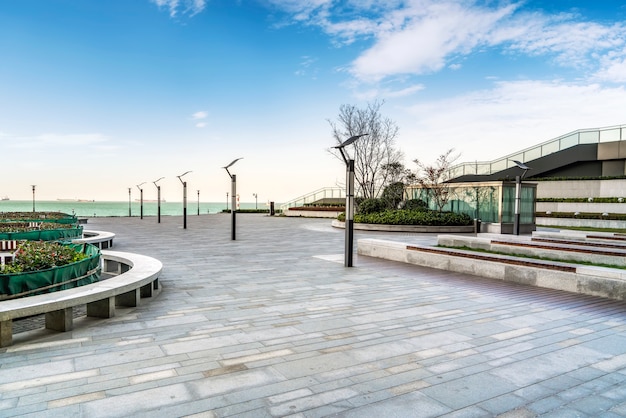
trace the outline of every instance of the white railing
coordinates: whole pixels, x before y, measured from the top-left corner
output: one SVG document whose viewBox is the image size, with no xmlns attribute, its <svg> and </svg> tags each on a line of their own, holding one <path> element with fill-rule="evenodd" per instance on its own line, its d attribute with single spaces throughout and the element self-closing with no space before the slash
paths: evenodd
<svg viewBox="0 0 626 418">
<path fill-rule="evenodd" d="M 280 207 L 283 212 L 287 210 L 292 207 L 299 207 L 311 204 L 320 200 L 328 198 L 345 198 L 345 190 L 341 188 L 337 187 L 325 187 L 327 188 L 322 188 L 315 191 L 299 197 L 281 205 Z"/>
<path fill-rule="evenodd" d="M 457 165 L 450 169 L 450 178 L 453 179 L 465 175 L 489 175 L 515 166 L 514 159 L 525 163 L 574 146 L 582 144 L 594 144 L 604 142 L 611 142 L 615 141 L 626 140 L 626 125 L 618 125 L 616 126 L 588 129 L 582 129 L 563 135 L 540 144 L 515 153 L 511 154 L 499 159 L 485 162 L 468 162 Z"/>
</svg>

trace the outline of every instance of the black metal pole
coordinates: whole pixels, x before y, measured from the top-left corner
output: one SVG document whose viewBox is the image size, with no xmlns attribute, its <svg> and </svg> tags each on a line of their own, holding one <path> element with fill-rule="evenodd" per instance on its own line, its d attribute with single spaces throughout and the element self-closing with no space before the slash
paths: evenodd
<svg viewBox="0 0 626 418">
<path fill-rule="evenodd" d="M 161 221 L 161 190 L 160 186 L 157 186 L 158 195 L 157 198 L 157 211 L 158 223 L 162 222 Z"/>
<path fill-rule="evenodd" d="M 520 235 L 520 221 L 521 215 L 520 217 L 521 185 L 521 177 L 517 175 L 515 179 L 516 181 L 515 207 L 513 235 Z"/>
<path fill-rule="evenodd" d="M 183 182 L 183 228 L 186 229 L 187 227 L 187 182 Z"/>
<path fill-rule="evenodd" d="M 199 217 L 200 213 L 200 190 L 197 190 L 197 214 Z"/>
<path fill-rule="evenodd" d="M 353 267 L 353 252 L 354 204 L 354 160 L 350 159 L 346 167 L 346 178 L 347 192 L 346 197 L 345 241 L 346 241 L 345 248 L 345 267 Z"/>
<path fill-rule="evenodd" d="M 143 219 L 143 189 L 140 189 L 140 219 Z"/>
<path fill-rule="evenodd" d="M 129 203 L 129 217 L 131 217 L 132 216 L 131 211 L 131 188 L 128 188 L 129 200 L 128 199 Z"/>
<path fill-rule="evenodd" d="M 231 177 L 231 240 L 236 240 L 236 175 L 232 174 Z"/>
<path fill-rule="evenodd" d="M 35 191 L 36 185 L 32 185 L 32 207 L 33 207 L 32 211 L 35 212 Z"/>
</svg>

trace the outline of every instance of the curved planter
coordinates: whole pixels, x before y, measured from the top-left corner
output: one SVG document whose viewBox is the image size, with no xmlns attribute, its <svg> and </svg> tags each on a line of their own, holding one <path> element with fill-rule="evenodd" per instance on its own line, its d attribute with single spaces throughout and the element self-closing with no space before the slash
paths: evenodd
<svg viewBox="0 0 626 418">
<path fill-rule="evenodd" d="M 100 250 L 96 247 L 90 244 L 68 244 L 79 250 L 84 250 L 89 257 L 83 260 L 73 263 L 48 269 L 31 272 L 8 274 L 0 274 L 0 300 L 9 299 L 43 293 L 47 293 L 71 288 L 88 284 L 99 281 L 101 269 L 100 266 Z"/>
<path fill-rule="evenodd" d="M 78 224 L 78 219 L 76 216 L 63 213 L 55 212 L 35 212 L 34 214 L 38 213 L 41 215 L 32 218 L 23 216 L 14 216 L 22 214 L 19 212 L 11 212 L 2 214 L 4 215 L 0 218 L 0 222 L 49 222 L 63 224 Z"/>
<path fill-rule="evenodd" d="M 44 230 L 36 230 L 21 232 L 14 232 L 0 233 L 0 240 L 15 240 L 48 241 L 67 240 L 82 237 L 83 231 L 82 225 L 75 228 L 68 228 Z"/>
<path fill-rule="evenodd" d="M 466 226 L 434 226 L 412 225 L 399 225 L 377 224 L 372 224 L 354 223 L 354 229 L 358 230 L 392 232 L 432 233 L 474 233 L 474 225 Z M 332 227 L 345 228 L 345 223 L 337 220 L 332 220 Z"/>
</svg>

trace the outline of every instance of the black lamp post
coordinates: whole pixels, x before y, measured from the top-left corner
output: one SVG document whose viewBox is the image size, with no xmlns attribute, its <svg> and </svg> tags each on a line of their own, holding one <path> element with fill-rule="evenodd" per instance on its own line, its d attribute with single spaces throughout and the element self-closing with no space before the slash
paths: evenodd
<svg viewBox="0 0 626 418">
<path fill-rule="evenodd" d="M 144 184 L 146 183 L 144 182 L 141 183 L 135 186 L 139 189 L 140 193 L 140 219 L 143 219 L 143 188 L 140 187 Z"/>
<path fill-rule="evenodd" d="M 342 157 L 346 164 L 346 197 L 345 220 L 345 250 L 344 263 L 345 267 L 353 267 L 353 246 L 354 192 L 354 159 L 351 160 L 344 149 L 346 146 L 351 144 L 361 137 L 369 134 L 361 134 L 359 135 L 353 136 L 334 148 L 338 149 L 341 153 Z"/>
<path fill-rule="evenodd" d="M 177 177 L 182 184 L 183 186 L 183 228 L 186 229 L 187 227 L 187 182 L 182 180 L 182 177 L 191 172 L 192 171 L 188 171 L 178 176 Z"/>
<path fill-rule="evenodd" d="M 228 200 L 229 194 L 230 193 L 226 192 L 226 211 L 228 211 L 229 205 Z"/>
<path fill-rule="evenodd" d="M 36 185 L 31 185 L 32 189 L 32 207 L 33 207 L 32 211 L 35 212 L 35 193 Z"/>
<path fill-rule="evenodd" d="M 243 157 L 233 160 L 230 164 L 222 168 L 224 168 L 231 179 L 231 198 L 232 202 L 231 203 L 231 240 L 236 240 L 236 174 L 231 174 L 228 168 L 235 164 L 239 160 Z"/>
<path fill-rule="evenodd" d="M 255 198 L 255 209 L 258 210 L 258 195 L 257 193 L 253 193 L 253 195 Z"/>
<path fill-rule="evenodd" d="M 128 191 L 128 216 L 130 217 L 132 216 L 131 209 L 131 189 L 129 186 Z"/>
<path fill-rule="evenodd" d="M 157 189 L 157 215 L 158 223 L 162 222 L 161 221 L 161 186 L 156 183 L 164 178 L 163 176 L 155 181 L 153 181 L 153 183 Z"/>
<path fill-rule="evenodd" d="M 516 160 L 512 160 L 516 165 L 520 169 L 524 170 L 521 176 L 517 175 L 516 180 L 515 208 L 513 235 L 520 235 L 520 220 L 521 216 L 520 212 L 521 206 L 521 190 L 522 180 L 526 173 L 530 168 L 525 164 L 521 162 Z"/>
<path fill-rule="evenodd" d="M 200 190 L 197 190 L 197 214 L 199 217 L 200 213 Z"/>
</svg>

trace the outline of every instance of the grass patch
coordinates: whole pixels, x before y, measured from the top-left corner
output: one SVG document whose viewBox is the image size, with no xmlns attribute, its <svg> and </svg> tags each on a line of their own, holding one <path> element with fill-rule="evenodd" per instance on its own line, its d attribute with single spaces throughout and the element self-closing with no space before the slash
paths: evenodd
<svg viewBox="0 0 626 418">
<path fill-rule="evenodd" d="M 451 249 L 457 249 L 481 253 L 510 256 L 520 258 L 538 260 L 545 261 L 566 263 L 597 267 L 602 267 L 615 269 L 626 270 L 626 266 L 613 265 L 609 264 L 595 263 L 584 261 L 565 260 L 551 257 L 541 257 L 522 254 L 517 254 L 508 252 L 492 251 L 464 246 L 451 246 L 437 245 L 436 247 Z"/>
<path fill-rule="evenodd" d="M 577 230 L 587 232 L 598 232 L 621 233 L 626 233 L 626 229 L 620 228 L 603 228 L 593 227 L 571 226 L 567 226 L 545 225 L 547 226 L 541 225 L 536 226 L 543 228 L 558 229 L 573 230 Z"/>
</svg>

